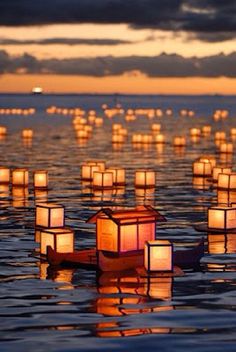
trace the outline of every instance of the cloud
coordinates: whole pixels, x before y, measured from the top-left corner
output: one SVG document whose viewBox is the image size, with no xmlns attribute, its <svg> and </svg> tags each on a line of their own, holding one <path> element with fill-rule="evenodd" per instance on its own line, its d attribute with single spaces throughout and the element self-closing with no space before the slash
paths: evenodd
<svg viewBox="0 0 236 352">
<path fill-rule="evenodd" d="M 11 73 L 19 74 L 23 73 L 30 74 L 37 74 L 78 75 L 98 77 L 117 76 L 129 73 L 138 72 L 149 77 L 220 77 L 222 76 L 236 78 L 236 51 L 228 55 L 221 54 L 200 58 L 196 57 L 186 58 L 180 55 L 174 54 L 168 55 L 164 53 L 160 55 L 151 57 L 145 56 L 135 56 L 117 57 L 109 56 L 90 58 L 56 59 L 44 59 L 40 60 L 33 56 L 26 53 L 19 56 L 11 56 L 4 50 L 0 50 L 0 74 Z"/>
<path fill-rule="evenodd" d="M 0 25 L 5 26 L 27 26 L 34 25 L 90 23 L 105 24 L 117 24 L 124 23 L 136 29 L 146 28 L 172 31 L 176 32 L 183 31 L 194 35 L 196 39 L 212 42 L 228 40 L 235 38 L 236 32 L 236 5 L 235 0 L 224 0 L 220 1 L 214 0 L 109 0 L 52 0 L 48 1 L 44 0 L 39 1 L 25 0 L 1 0 L 0 5 Z"/>
<path fill-rule="evenodd" d="M 0 45 L 53 45 L 57 45 L 55 44 L 64 45 L 68 45 L 72 46 L 77 45 L 87 45 L 108 46 L 113 46 L 125 44 L 134 44 L 135 42 L 130 41 L 126 40 L 116 39 L 100 39 L 78 38 L 52 38 L 40 39 L 18 40 L 14 39 L 0 38 Z"/>
</svg>

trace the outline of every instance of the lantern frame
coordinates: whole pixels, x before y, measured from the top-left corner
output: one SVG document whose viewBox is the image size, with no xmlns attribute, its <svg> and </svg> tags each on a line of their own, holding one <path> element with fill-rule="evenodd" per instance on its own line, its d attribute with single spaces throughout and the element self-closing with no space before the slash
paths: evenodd
<svg viewBox="0 0 236 352">
<path fill-rule="evenodd" d="M 9 168 L 5 167 L 0 167 L 0 184 L 8 184 L 10 183 L 11 173 Z M 3 172 L 6 175 L 2 175 Z M 3 181 L 2 179 L 3 177 Z"/>
<path fill-rule="evenodd" d="M 42 236 L 45 232 L 46 235 L 51 235 L 53 239 L 53 244 L 52 249 L 56 251 L 58 253 L 70 253 L 74 252 L 74 232 L 71 228 L 67 227 L 59 227 L 57 228 L 51 228 L 41 229 L 40 232 L 40 254 L 45 255 L 47 254 L 47 244 L 44 249 L 44 244 L 42 240 Z M 57 251 L 58 243 L 58 237 L 60 236 L 64 236 L 66 235 L 70 235 L 72 238 L 72 243 L 71 250 L 67 252 L 68 251 Z"/>
<path fill-rule="evenodd" d="M 65 225 L 65 207 L 62 205 L 57 204 L 53 203 L 48 203 L 44 202 L 46 203 L 40 203 L 36 204 L 35 213 L 35 228 L 51 228 L 49 229 L 64 227 Z M 61 224 L 52 225 L 52 217 L 51 212 L 57 209 L 61 209 L 62 211 L 63 218 Z M 47 210 L 47 223 L 46 225 L 38 224 L 37 215 L 37 210 L 38 208 Z"/>
<path fill-rule="evenodd" d="M 33 180 L 34 188 L 37 189 L 47 189 L 48 187 L 48 171 L 44 170 L 38 170 L 33 172 Z M 45 185 L 43 186 L 37 185 L 37 179 L 36 179 L 40 174 L 45 175 L 45 183 L 44 181 Z"/>
<path fill-rule="evenodd" d="M 236 204 L 234 208 L 234 206 L 227 207 L 229 206 L 217 206 L 208 208 L 208 228 L 214 230 L 212 229 L 223 230 L 231 230 L 236 228 Z M 211 225 L 210 220 L 210 213 L 213 211 L 217 211 L 223 213 L 223 219 L 218 220 L 223 222 L 221 226 L 209 226 Z M 232 219 L 228 219 L 227 214 L 229 214 L 230 213 L 234 213 L 234 218 Z M 228 223 L 231 220 L 235 221 L 234 227 Z M 233 203 L 232 204 L 233 206 Z"/>
<path fill-rule="evenodd" d="M 236 186 L 235 187 L 231 187 L 231 183 L 233 178 L 235 178 L 235 182 L 234 180 L 235 186 L 236 184 L 236 173 L 224 174 L 226 173 L 219 173 L 218 178 L 217 188 L 219 189 L 226 190 L 236 190 Z M 223 177 L 224 177 L 228 179 L 227 181 L 227 185 L 226 187 L 221 185 L 220 186 L 220 182 Z"/>
<path fill-rule="evenodd" d="M 156 186 L 156 174 L 154 170 L 142 169 L 135 171 L 135 188 L 152 188 Z M 137 178 L 138 173 L 143 173 L 144 175 L 144 180 L 143 184 L 137 184 L 136 178 Z M 147 183 L 147 178 L 150 176 L 147 174 L 154 174 L 151 176 L 154 176 L 154 183 L 148 184 Z"/>
<path fill-rule="evenodd" d="M 22 187 L 27 187 L 29 182 L 29 173 L 28 169 L 24 168 L 19 168 L 17 169 L 13 169 L 12 172 L 12 184 L 13 186 Z M 15 182 L 14 178 L 14 174 L 18 172 L 22 172 L 23 173 L 22 178 L 22 182 L 18 183 L 20 182 Z"/>
<path fill-rule="evenodd" d="M 162 243 L 162 240 L 155 240 L 153 241 L 146 241 L 144 251 L 144 264 L 145 268 L 148 273 L 155 272 L 173 272 L 173 243 L 170 243 L 172 242 L 164 240 Z M 171 262 L 170 269 L 163 270 L 163 269 L 152 270 L 151 267 L 151 249 L 154 247 L 162 248 L 165 247 L 169 247 L 171 250 L 171 259 L 170 257 Z M 147 256 L 147 267 L 146 265 L 146 261 L 145 257 Z"/>
</svg>

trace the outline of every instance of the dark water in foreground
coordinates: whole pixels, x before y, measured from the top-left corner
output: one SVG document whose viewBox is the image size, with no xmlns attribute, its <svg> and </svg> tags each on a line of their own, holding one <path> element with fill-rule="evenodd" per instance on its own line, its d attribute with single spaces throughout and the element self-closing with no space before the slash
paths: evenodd
<svg viewBox="0 0 236 352">
<path fill-rule="evenodd" d="M 106 119 L 103 127 L 95 128 L 91 139 L 86 144 L 76 141 L 70 117 L 63 116 L 46 116 L 44 109 L 50 105 L 72 107 L 79 106 L 86 109 L 94 108 L 101 112 L 101 103 L 113 104 L 113 97 L 79 96 L 13 96 L 1 95 L 0 107 L 35 107 L 38 111 L 33 117 L 0 116 L 0 123 L 9 126 L 9 134 L 5 140 L 0 141 L 1 159 L 0 164 L 14 167 L 27 167 L 30 171 L 43 168 L 49 171 L 50 189 L 47 195 L 48 201 L 64 204 L 66 208 L 66 224 L 76 230 L 76 248 L 86 247 L 95 245 L 94 228 L 85 224 L 85 219 L 103 206 L 134 206 L 138 204 L 151 204 L 167 217 L 168 222 L 159 226 L 157 232 L 158 237 L 172 240 L 177 248 L 186 248 L 194 244 L 204 235 L 206 252 L 199 271 L 186 271 L 183 277 L 149 280 L 141 278 L 134 272 L 101 274 L 91 271 L 70 268 L 54 270 L 32 256 L 36 246 L 34 239 L 34 207 L 36 201 L 45 200 L 45 194 L 34 194 L 31 186 L 24 192 L 19 192 L 0 186 L 0 296 L 1 300 L 0 315 L 0 351 L 144 351 L 226 351 L 231 352 L 236 350 L 236 235 L 198 233 L 193 227 L 194 223 L 205 220 L 207 207 L 216 202 L 216 190 L 193 182 L 191 171 L 192 161 L 202 154 L 216 154 L 218 162 L 234 164 L 232 160 L 218 154 L 212 135 L 194 143 L 189 136 L 189 128 L 211 123 L 214 131 L 223 130 L 228 132 L 231 127 L 236 127 L 236 97 L 118 97 L 124 107 L 173 107 L 174 116 L 151 120 L 140 117 L 134 122 L 127 123 L 120 117 L 114 117 L 113 122 L 121 122 L 129 129 L 129 140 L 120 148 L 111 147 L 111 121 Z M 125 188 L 108 192 L 91 192 L 80 180 L 80 163 L 89 159 L 105 159 L 109 166 L 124 166 L 127 171 L 127 184 Z M 168 142 L 162 147 L 153 146 L 135 149 L 130 142 L 132 131 L 149 131 L 151 123 L 160 121 Z M 157 186 L 153 192 L 135 192 L 133 184 L 134 171 L 141 167 L 151 167 L 157 172 Z M 170 143 L 172 136 L 179 133 L 188 135 L 188 146 L 183 150 L 174 149 Z M 217 108 L 230 109 L 230 116 L 226 121 L 214 122 L 210 114 Z M 25 145 L 21 139 L 20 132 L 23 127 L 33 127 L 35 132 L 32 145 Z M 179 117 L 177 112 L 182 107 L 196 110 L 196 117 Z"/>
</svg>

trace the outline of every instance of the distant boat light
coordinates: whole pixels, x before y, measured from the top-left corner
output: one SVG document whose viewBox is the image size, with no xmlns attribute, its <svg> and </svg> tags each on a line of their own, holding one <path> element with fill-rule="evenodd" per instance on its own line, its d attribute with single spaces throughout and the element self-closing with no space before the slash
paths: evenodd
<svg viewBox="0 0 236 352">
<path fill-rule="evenodd" d="M 40 87 L 35 87 L 32 89 L 32 93 L 35 94 L 42 94 L 43 93 L 43 89 Z"/>
</svg>

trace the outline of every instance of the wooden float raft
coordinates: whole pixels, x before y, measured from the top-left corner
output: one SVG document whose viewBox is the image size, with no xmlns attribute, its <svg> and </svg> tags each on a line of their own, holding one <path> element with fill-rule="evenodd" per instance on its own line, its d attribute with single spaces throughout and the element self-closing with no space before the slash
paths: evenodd
<svg viewBox="0 0 236 352">
<path fill-rule="evenodd" d="M 236 228 L 230 229 L 221 229 L 213 228 L 209 228 L 207 223 L 201 223 L 193 226 L 196 231 L 200 232 L 219 233 L 223 233 L 221 234 L 229 233 L 236 234 Z"/>
<path fill-rule="evenodd" d="M 112 253 L 101 251 L 97 252 L 95 248 L 93 248 L 76 251 L 72 253 L 58 253 L 49 246 L 47 249 L 47 259 L 50 265 L 65 265 L 76 266 L 84 268 L 105 271 L 121 271 L 143 266 L 144 258 L 143 251 L 137 251 L 129 253 L 125 253 L 119 256 Z M 204 254 L 204 239 L 202 238 L 200 242 L 192 249 L 175 251 L 173 257 L 173 265 L 178 266 L 182 268 L 191 268 L 199 266 L 200 260 Z"/>
</svg>

